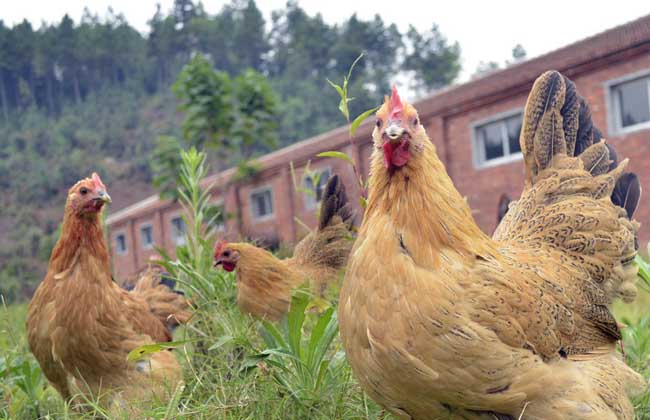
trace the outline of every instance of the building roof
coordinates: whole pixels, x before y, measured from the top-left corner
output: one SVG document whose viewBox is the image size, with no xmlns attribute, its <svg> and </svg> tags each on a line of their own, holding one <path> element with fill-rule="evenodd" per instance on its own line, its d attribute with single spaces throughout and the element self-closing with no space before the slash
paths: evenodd
<svg viewBox="0 0 650 420">
<path fill-rule="evenodd" d="M 447 88 L 414 103 L 422 119 L 426 119 L 436 115 L 452 115 L 501 100 L 529 90 L 535 79 L 544 71 L 551 69 L 559 70 L 568 76 L 575 76 L 608 63 L 645 52 L 650 53 L 650 14 L 631 22 L 615 27 L 553 51 L 465 83 Z M 290 161 L 299 164 L 313 157 L 321 151 L 339 149 L 349 144 L 348 127 L 343 126 L 275 151 L 257 159 L 263 170 L 279 169 Z M 156 194 L 126 207 L 108 216 L 106 222 L 109 226 L 135 215 L 171 205 L 170 200 L 160 200 Z M 204 185 L 226 185 L 236 172 L 233 168 L 208 176 Z M 355 141 L 368 140 L 373 121 L 366 121 L 359 128 L 355 136 Z"/>
</svg>

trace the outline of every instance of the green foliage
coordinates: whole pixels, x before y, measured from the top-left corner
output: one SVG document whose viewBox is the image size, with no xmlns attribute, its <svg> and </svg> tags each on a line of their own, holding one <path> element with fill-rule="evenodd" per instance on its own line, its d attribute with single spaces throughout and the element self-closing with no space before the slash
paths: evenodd
<svg viewBox="0 0 650 420">
<path fill-rule="evenodd" d="M 635 259 L 635 263 L 638 267 L 638 275 L 643 282 L 642 284 L 646 291 L 650 291 L 650 263 L 643 259 L 642 255 L 637 255 Z M 650 254 L 650 244 L 648 244 L 648 254 Z"/>
<path fill-rule="evenodd" d="M 176 138 L 171 136 L 164 135 L 158 137 L 155 148 L 151 157 L 151 169 L 153 176 L 152 184 L 155 189 L 159 191 L 159 197 L 177 199 L 177 185 L 179 184 L 180 176 L 178 169 L 181 163 L 181 153 L 183 149 Z"/>
<path fill-rule="evenodd" d="M 233 108 L 235 112 L 233 116 L 233 123 L 227 136 L 239 150 L 243 160 L 248 160 L 257 152 L 268 152 L 277 146 L 278 135 L 277 130 L 277 115 L 278 111 L 276 97 L 266 77 L 251 69 L 247 69 L 233 80 Z"/>
<path fill-rule="evenodd" d="M 185 344 L 191 343 L 191 340 L 184 340 L 180 341 L 175 341 L 142 345 L 130 351 L 127 356 L 127 360 L 132 361 L 137 361 L 141 360 L 146 359 L 152 355 L 159 352 L 174 349 Z"/>
<path fill-rule="evenodd" d="M 202 54 L 197 54 L 182 70 L 172 88 L 174 92 L 181 101 L 180 110 L 184 111 L 185 117 L 183 124 L 183 138 L 190 145 L 202 149 L 206 147 L 223 148 L 227 149 L 234 146 L 226 136 L 232 124 L 231 95 L 231 82 L 227 73 L 214 70 L 211 63 Z"/>
<path fill-rule="evenodd" d="M 330 307 L 314 319 L 311 331 L 307 331 L 307 318 L 314 316 L 313 312 L 306 313 L 310 300 L 310 295 L 303 290 L 298 290 L 292 298 L 291 307 L 285 322 L 281 326 L 262 320 L 263 328 L 262 334 L 267 348 L 261 352 L 249 358 L 244 367 L 257 366 L 262 360 L 274 367 L 273 378 L 298 403 L 309 408 L 320 403 L 330 391 L 336 391 L 338 382 L 348 380 L 349 371 L 345 367 L 345 359 L 342 351 L 334 351 L 333 343 L 338 331 L 338 324 L 335 307 Z"/>
<path fill-rule="evenodd" d="M 646 378 L 646 382 L 650 380 L 650 316 L 646 316 L 633 323 L 628 319 L 623 319 L 623 322 L 626 326 L 622 330 L 624 349 L 627 364 L 640 373 Z M 636 418 L 642 419 L 650 417 L 650 386 L 646 386 L 645 390 L 633 400 L 635 408 Z"/>
<path fill-rule="evenodd" d="M 361 53 L 351 65 L 346 76 L 344 76 L 343 83 L 339 86 L 328 79 L 327 82 L 336 90 L 340 97 L 339 109 L 344 116 L 347 122 L 350 123 L 350 115 L 348 105 L 353 98 L 349 95 L 348 85 L 351 78 L 353 70 L 356 65 L 363 56 Z M 362 176 L 359 172 L 354 161 L 343 152 L 335 151 L 328 151 L 317 154 L 320 157 L 332 157 L 344 160 L 351 165 L 355 174 L 359 187 L 362 192 L 359 201 L 362 208 L 365 208 L 367 204 L 367 195 L 366 186 Z M 377 110 L 376 107 L 364 111 L 356 117 L 350 125 L 349 130 L 349 140 L 353 144 L 353 137 L 359 125 Z"/>
<path fill-rule="evenodd" d="M 172 262 L 163 249 L 157 249 L 166 258 L 161 264 L 175 277 L 189 288 L 190 296 L 194 295 L 204 301 L 223 295 L 226 291 L 223 281 L 215 282 L 212 258 L 213 247 L 216 238 L 219 214 L 212 212 L 210 186 L 201 187 L 202 180 L 206 177 L 208 170 L 205 153 L 199 152 L 194 147 L 186 151 L 181 151 L 180 184 L 178 190 L 179 202 L 184 211 L 182 217 L 187 227 L 186 244 L 177 248 L 177 260 Z"/>
<path fill-rule="evenodd" d="M 257 153 L 270 150 L 277 144 L 276 101 L 275 96 L 266 77 L 251 69 L 247 69 L 241 74 L 233 79 L 225 72 L 214 70 L 209 60 L 198 53 L 183 69 L 173 87 L 173 91 L 181 101 L 179 109 L 185 113 L 185 119 L 183 123 L 183 144 L 168 135 L 160 137 L 153 156 L 154 187 L 158 188 L 162 197 L 177 199 L 179 153 L 185 145 L 202 149 L 213 149 L 221 159 L 234 159 L 237 167 L 236 180 L 252 178 L 260 170 L 259 165 L 250 159 Z"/>
<path fill-rule="evenodd" d="M 47 404 L 47 399 L 51 397 L 53 390 L 45 388 L 45 379 L 36 361 L 25 352 L 24 324 L 26 312 L 26 307 L 21 305 L 7 307 L 2 299 L 0 299 L 0 418 L 38 418 Z"/>
<path fill-rule="evenodd" d="M 446 38 L 440 31 L 437 24 L 433 24 L 431 30 L 425 33 L 418 32 L 412 25 L 406 33 L 407 42 L 410 46 L 410 53 L 405 57 L 404 64 L 405 69 L 413 72 L 416 76 L 413 80 L 414 88 L 423 92 L 439 89 L 451 83 L 458 75 L 461 69 L 460 54 L 460 46 L 457 42 L 450 44 Z"/>
<path fill-rule="evenodd" d="M 236 167 L 236 172 L 234 176 L 234 181 L 243 181 L 252 179 L 256 177 L 260 173 L 262 169 L 262 165 L 258 161 L 252 160 L 241 160 Z"/>
</svg>

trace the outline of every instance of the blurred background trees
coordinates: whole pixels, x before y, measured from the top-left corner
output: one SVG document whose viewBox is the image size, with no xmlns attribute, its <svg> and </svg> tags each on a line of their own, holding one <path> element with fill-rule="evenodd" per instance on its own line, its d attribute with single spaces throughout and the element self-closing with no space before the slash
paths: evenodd
<svg viewBox="0 0 650 420">
<path fill-rule="evenodd" d="M 435 24 L 425 33 L 411 27 L 404 33 L 378 16 L 365 20 L 353 14 L 341 24 L 327 23 L 320 14 L 309 15 L 293 0 L 283 9 L 275 11 L 267 22 L 254 0 L 234 0 L 215 14 L 208 14 L 197 0 L 176 0 L 171 11 L 158 8 L 149 21 L 148 34 L 140 33 L 110 8 L 101 15 L 86 9 L 78 22 L 65 15 L 58 23 L 23 22 L 10 26 L 0 21 L 0 238 L 0 293 L 14 297 L 27 295 L 41 278 L 61 220 L 65 192 L 76 180 L 94 170 L 101 173 L 114 199 L 114 210 L 152 194 L 152 179 L 160 192 L 174 189 L 179 147 L 198 146 L 207 151 L 212 169 L 219 170 L 245 162 L 279 146 L 284 146 L 340 125 L 336 93 L 325 80 L 340 80 L 359 53 L 364 53 L 349 87 L 355 95 L 349 110 L 354 115 L 379 103 L 393 81 L 406 80 L 415 94 L 422 95 L 453 82 L 460 71 L 460 46 L 447 40 Z"/>
</svg>

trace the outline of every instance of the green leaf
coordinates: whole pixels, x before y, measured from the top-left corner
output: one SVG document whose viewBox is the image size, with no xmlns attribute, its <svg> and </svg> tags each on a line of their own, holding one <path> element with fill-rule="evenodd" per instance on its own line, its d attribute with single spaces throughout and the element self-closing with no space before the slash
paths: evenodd
<svg viewBox="0 0 650 420">
<path fill-rule="evenodd" d="M 364 55 L 362 52 L 355 60 L 352 64 L 348 72 L 348 74 L 346 78 L 346 80 L 349 80 L 351 78 L 353 70 L 356 65 Z"/>
<path fill-rule="evenodd" d="M 364 112 L 355 118 L 355 119 L 351 124 L 349 129 L 349 133 L 350 137 L 354 136 L 360 124 L 378 109 L 378 107 L 375 107 Z"/>
<path fill-rule="evenodd" d="M 228 335 L 223 335 L 225 336 L 220 337 L 213 345 L 208 348 L 208 351 L 216 350 L 234 339 L 232 336 Z"/>
<path fill-rule="evenodd" d="M 320 360 L 316 359 L 317 356 L 325 353 L 321 352 L 323 344 L 323 336 L 328 325 L 334 313 L 334 308 L 330 306 L 320 317 L 315 327 L 313 328 L 307 349 L 306 362 L 310 369 L 315 368 L 314 364 L 320 363 Z"/>
<path fill-rule="evenodd" d="M 635 259 L 635 263 L 637 264 L 638 268 L 638 275 L 646 284 L 650 286 L 650 264 L 643 259 L 640 255 L 637 255 Z"/>
<path fill-rule="evenodd" d="M 345 116 L 347 121 L 349 121 L 349 110 L 347 104 L 348 101 L 347 101 L 345 97 L 343 97 L 340 102 L 339 105 L 339 109 L 344 116 Z"/>
<path fill-rule="evenodd" d="M 362 208 L 367 208 L 367 199 L 365 197 L 361 196 L 359 198 L 359 203 Z"/>
<path fill-rule="evenodd" d="M 325 151 L 327 152 L 322 152 L 318 154 L 317 153 L 317 157 L 329 157 L 341 159 L 349 163 L 354 166 L 354 163 L 350 157 L 346 154 L 342 152 L 336 151 Z"/>
<path fill-rule="evenodd" d="M 343 89 L 338 85 L 334 83 L 328 79 L 326 79 L 329 84 L 337 91 L 341 98 L 341 99 L 345 98 L 345 95 Z"/>
<path fill-rule="evenodd" d="M 281 332 L 276 326 L 276 325 L 266 320 L 262 320 L 262 325 L 264 326 L 264 330 L 272 337 L 267 337 L 263 336 L 263 337 L 268 347 L 274 346 L 278 346 L 282 348 L 287 348 L 288 346 L 287 342 L 282 336 Z M 275 342 L 273 343 L 271 342 L 271 338 Z"/>
<path fill-rule="evenodd" d="M 290 310 L 288 314 L 287 319 L 289 346 L 292 352 L 299 358 L 301 354 L 301 344 L 302 328 L 305 317 L 305 310 L 309 302 L 309 296 L 307 292 L 299 288 L 293 295 Z"/>
<path fill-rule="evenodd" d="M 181 341 L 176 341 L 161 343 L 147 344 L 137 347 L 130 352 L 127 356 L 127 361 L 137 361 L 142 359 L 147 356 L 166 350 L 173 348 L 189 343 L 197 341 L 198 340 L 185 340 Z"/>
</svg>

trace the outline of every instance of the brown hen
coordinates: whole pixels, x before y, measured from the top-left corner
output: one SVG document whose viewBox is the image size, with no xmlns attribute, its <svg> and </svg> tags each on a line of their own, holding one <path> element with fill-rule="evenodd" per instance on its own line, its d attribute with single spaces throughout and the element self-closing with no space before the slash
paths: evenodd
<svg viewBox="0 0 650 420">
<path fill-rule="evenodd" d="M 600 139 L 600 133 L 593 127 L 587 105 L 577 94 L 573 83 L 557 72 L 547 72 L 537 80 L 527 102 L 520 142 L 526 168 L 526 183 L 520 201 L 513 203 L 491 239 L 478 228 L 467 205 L 448 176 L 412 105 L 401 101 L 395 90 L 377 113 L 369 190 L 369 204 L 350 259 L 341 293 L 339 311 L 341 334 L 347 357 L 359 381 L 371 397 L 401 419 L 632 419 L 634 414 L 627 394 L 644 383 L 641 377 L 623 363 L 615 345 L 621 337 L 617 323 L 607 307 L 617 297 L 629 302 L 635 297 L 635 235 L 639 225 L 631 219 L 641 191 L 635 174 L 622 174 L 627 160 L 617 166 L 613 150 Z"/>
<path fill-rule="evenodd" d="M 171 352 L 165 351 L 154 354 L 149 362 L 128 363 L 127 356 L 130 351 L 142 344 L 171 341 L 171 326 L 188 319 L 186 300 L 159 282 L 160 278 L 147 271 L 131 293 L 118 286 L 112 279 L 108 253 L 101 226 L 101 214 L 104 204 L 111 201 L 105 187 L 97 175 L 93 174 L 92 178 L 82 179 L 68 191 L 61 236 L 53 250 L 46 276 L 37 289 L 29 305 L 27 327 L 29 346 L 47 378 L 65 400 L 70 401 L 77 396 L 99 402 L 110 410 L 130 407 L 133 401 L 164 398 L 182 378 L 180 366 Z"/>
<path fill-rule="evenodd" d="M 336 174 L 328 182 L 324 190 L 319 217 L 319 225 L 316 231 L 309 234 L 296 245 L 293 257 L 281 260 L 268 251 L 247 243 L 220 243 L 215 250 L 215 265 L 221 265 L 227 271 L 237 270 L 237 300 L 239 309 L 256 317 L 278 320 L 288 311 L 292 290 L 306 282 L 310 282 L 314 293 L 321 296 L 330 282 L 338 277 L 341 269 L 346 265 L 349 253 L 353 243 L 351 236 L 352 213 L 349 209 L 344 185 Z"/>
</svg>

